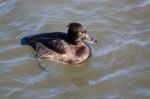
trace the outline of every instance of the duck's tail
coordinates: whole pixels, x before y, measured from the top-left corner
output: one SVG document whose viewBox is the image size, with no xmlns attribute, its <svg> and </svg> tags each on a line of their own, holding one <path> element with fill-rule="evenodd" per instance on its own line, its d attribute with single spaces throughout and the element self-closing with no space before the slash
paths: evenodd
<svg viewBox="0 0 150 99">
<path fill-rule="evenodd" d="M 20 43 L 22 45 L 30 45 L 29 40 L 30 42 L 31 37 L 30 36 L 26 36 L 26 37 L 21 38 Z"/>
</svg>

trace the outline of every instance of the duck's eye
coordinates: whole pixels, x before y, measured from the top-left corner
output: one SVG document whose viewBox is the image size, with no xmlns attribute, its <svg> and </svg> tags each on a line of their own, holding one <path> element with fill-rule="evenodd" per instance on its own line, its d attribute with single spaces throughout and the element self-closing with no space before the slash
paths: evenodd
<svg viewBox="0 0 150 99">
<path fill-rule="evenodd" d="M 80 35 L 82 35 L 82 32 L 77 33 Z"/>
</svg>

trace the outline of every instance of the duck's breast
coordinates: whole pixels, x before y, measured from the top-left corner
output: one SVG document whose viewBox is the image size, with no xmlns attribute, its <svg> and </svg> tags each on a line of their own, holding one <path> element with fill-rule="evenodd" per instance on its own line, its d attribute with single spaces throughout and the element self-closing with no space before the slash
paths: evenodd
<svg viewBox="0 0 150 99">
<path fill-rule="evenodd" d="M 91 54 L 91 51 L 89 47 L 84 44 L 84 45 L 77 47 L 72 47 L 71 50 L 71 55 L 72 53 L 70 60 L 71 63 L 72 61 L 72 64 L 78 64 L 83 62 L 89 58 Z M 68 56 L 70 56 L 69 54 Z"/>
</svg>

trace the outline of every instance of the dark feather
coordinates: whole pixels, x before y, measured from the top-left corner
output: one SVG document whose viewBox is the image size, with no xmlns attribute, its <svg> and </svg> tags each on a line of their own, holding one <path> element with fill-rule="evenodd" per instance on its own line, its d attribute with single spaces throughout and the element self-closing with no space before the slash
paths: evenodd
<svg viewBox="0 0 150 99">
<path fill-rule="evenodd" d="M 67 34 L 62 32 L 54 32 L 52 33 L 45 33 L 32 36 L 28 36 L 21 39 L 21 44 L 24 45 L 29 45 L 33 47 L 35 50 L 36 46 L 36 43 L 39 42 L 43 44 L 47 47 L 59 53 L 61 53 L 61 54 L 66 52 L 65 48 L 67 45 Z"/>
</svg>

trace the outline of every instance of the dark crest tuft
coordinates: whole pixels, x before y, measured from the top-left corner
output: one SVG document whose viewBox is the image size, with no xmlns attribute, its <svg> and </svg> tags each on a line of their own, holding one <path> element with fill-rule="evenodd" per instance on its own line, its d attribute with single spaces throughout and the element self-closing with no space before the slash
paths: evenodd
<svg viewBox="0 0 150 99">
<path fill-rule="evenodd" d="M 81 27 L 82 25 L 82 24 L 74 22 L 72 23 L 70 23 L 67 27 L 71 28 L 76 27 Z"/>
</svg>

